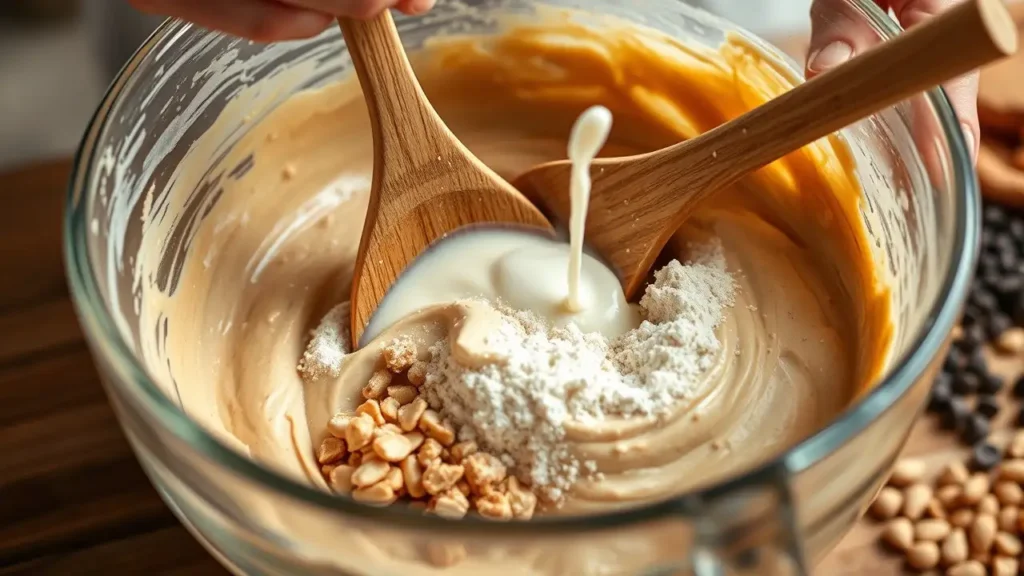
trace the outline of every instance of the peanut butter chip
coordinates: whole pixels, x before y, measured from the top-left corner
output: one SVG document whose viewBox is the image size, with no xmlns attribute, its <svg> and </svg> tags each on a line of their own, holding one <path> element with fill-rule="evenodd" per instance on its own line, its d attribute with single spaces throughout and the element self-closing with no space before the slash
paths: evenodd
<svg viewBox="0 0 1024 576">
<path fill-rule="evenodd" d="M 940 558 L 940 552 L 938 546 L 935 542 L 926 542 L 915 543 L 907 552 L 907 561 L 910 566 L 919 570 L 928 570 L 937 566 Z"/>
<path fill-rule="evenodd" d="M 943 542 L 940 549 L 941 555 L 941 560 L 944 565 L 951 566 L 965 561 L 968 557 L 968 546 L 966 534 L 962 528 L 954 528 Z"/>
<path fill-rule="evenodd" d="M 1000 468 L 1000 478 L 1018 483 L 1018 484 L 1024 482 L 1024 460 L 1019 459 L 1015 459 L 1004 462 Z"/>
<path fill-rule="evenodd" d="M 915 484 L 906 489 L 904 496 L 903 515 L 912 520 L 917 520 L 922 516 L 932 496 L 932 488 L 925 484 Z"/>
<path fill-rule="evenodd" d="M 938 485 L 943 486 L 954 485 L 961 486 L 966 483 L 970 475 L 966 466 L 963 462 L 957 461 L 953 461 L 944 468 L 938 480 Z"/>
<path fill-rule="evenodd" d="M 1014 506 L 1009 506 L 1001 509 L 997 518 L 999 530 L 1012 533 L 1017 530 L 1017 520 L 1019 513 L 1019 509 Z"/>
<path fill-rule="evenodd" d="M 992 560 L 992 576 L 1017 576 L 1019 568 L 1019 560 L 1016 558 L 998 556 Z"/>
<path fill-rule="evenodd" d="M 970 547 L 973 552 L 982 553 L 988 553 L 995 539 L 997 526 L 996 519 L 992 516 L 979 514 L 975 519 L 969 531 L 969 537 Z"/>
<path fill-rule="evenodd" d="M 989 492 L 990 482 L 988 475 L 982 472 L 978 472 L 971 476 L 964 485 L 961 502 L 966 505 L 975 505 Z"/>
<path fill-rule="evenodd" d="M 925 463 L 920 460 L 907 458 L 899 461 L 894 467 L 889 482 L 890 484 L 897 487 L 906 487 L 919 482 L 923 479 L 926 471 Z"/>
<path fill-rule="evenodd" d="M 1019 506 L 1024 498 L 1024 492 L 1019 484 L 1011 481 L 1001 481 L 994 487 L 994 493 L 1002 505 L 1007 506 Z"/>
<path fill-rule="evenodd" d="M 1024 458 L 1024 430 L 1020 430 L 1015 433 L 1007 449 L 1006 454 L 1007 457 L 1013 459 L 1019 459 Z"/>
<path fill-rule="evenodd" d="M 900 517 L 889 521 L 886 525 L 883 531 L 882 536 L 883 541 L 895 550 L 903 552 L 909 550 L 913 544 L 914 534 L 914 528 L 912 522 L 906 518 Z"/>
<path fill-rule="evenodd" d="M 938 542 L 946 538 L 951 532 L 951 526 L 946 520 L 940 519 L 929 519 L 920 521 L 915 527 L 915 535 L 917 540 L 924 541 Z"/>
<path fill-rule="evenodd" d="M 971 560 L 959 563 L 951 567 L 947 572 L 947 576 L 986 576 L 986 570 L 984 565 L 980 562 L 976 560 Z"/>
<path fill-rule="evenodd" d="M 1022 544 L 1019 538 L 1013 534 L 1005 532 L 1000 532 L 996 535 L 994 544 L 996 553 L 1007 556 L 1019 556 L 1022 550 Z"/>
</svg>

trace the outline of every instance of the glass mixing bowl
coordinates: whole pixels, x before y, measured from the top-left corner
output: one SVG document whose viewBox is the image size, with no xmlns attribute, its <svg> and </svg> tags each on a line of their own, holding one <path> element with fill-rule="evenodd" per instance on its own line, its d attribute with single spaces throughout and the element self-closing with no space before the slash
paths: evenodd
<svg viewBox="0 0 1024 576">
<path fill-rule="evenodd" d="M 111 402 L 142 465 L 170 507 L 203 544 L 227 566 L 240 574 L 409 574 L 392 563 L 406 550 L 452 542 L 465 543 L 472 557 L 493 561 L 503 574 L 724 574 L 806 573 L 855 522 L 885 478 L 927 396 L 931 379 L 965 296 L 977 248 L 979 197 L 962 136 L 944 93 L 936 90 L 856 125 L 843 133 L 855 150 L 866 199 L 861 210 L 881 262 L 893 281 L 894 355 L 882 381 L 823 430 L 764 465 L 709 488 L 655 504 L 586 517 L 542 518 L 526 523 L 453 522 L 396 509 L 375 509 L 310 488 L 248 459 L 199 426 L 146 374 L 138 334 L 158 327 L 140 325 L 132 290 L 134 253 L 145 233 L 140 211 L 149 190 L 157 207 L 191 145 L 216 123 L 218 144 L 209 150 L 209 174 L 224 170 L 217 160 L 265 113 L 296 92 L 330 83 L 349 71 L 350 64 L 336 30 L 307 41 L 263 46 L 223 36 L 174 20 L 161 26 L 128 63 L 101 104 L 82 142 L 70 187 L 65 223 L 67 268 L 75 304 Z M 689 42 L 717 46 L 733 25 L 678 1 L 552 0 L 551 4 L 611 14 L 649 26 Z M 429 19 L 399 19 L 403 40 L 413 49 L 440 30 L 487 31 L 493 10 L 531 11 L 529 1 L 472 1 L 441 4 Z M 898 34 L 897 26 L 869 0 L 833 2 L 833 17 L 855 18 L 868 24 L 881 39 Z M 287 526 L 295 524 L 337 535 L 326 545 L 297 538 Z M 384 543 L 379 557 L 355 555 L 350 544 L 360 537 Z M 768 51 L 774 48 L 744 32 L 736 31 Z M 243 90 L 248 99 L 243 107 L 230 105 Z M 203 218 L 187 206 L 181 217 Z M 187 247 L 188 238 L 166 238 Z M 790 61 L 794 75 L 802 67 Z"/>
</svg>

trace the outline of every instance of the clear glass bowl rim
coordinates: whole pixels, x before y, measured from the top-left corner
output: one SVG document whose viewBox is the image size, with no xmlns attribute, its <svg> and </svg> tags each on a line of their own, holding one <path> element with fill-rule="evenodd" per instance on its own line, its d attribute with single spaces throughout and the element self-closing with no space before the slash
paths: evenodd
<svg viewBox="0 0 1024 576">
<path fill-rule="evenodd" d="M 831 424 L 772 460 L 711 487 L 630 509 L 580 517 L 538 517 L 526 523 L 497 523 L 471 518 L 455 521 L 394 508 L 375 508 L 357 503 L 350 498 L 324 493 L 264 466 L 231 449 L 193 422 L 154 384 L 120 334 L 99 291 L 86 248 L 88 225 L 84 208 L 99 138 L 124 87 L 152 49 L 171 33 L 180 33 L 188 24 L 168 18 L 143 43 L 113 81 L 89 123 L 73 161 L 63 220 L 65 266 L 71 293 L 83 331 L 118 378 L 112 385 L 125 386 L 125 393 L 156 415 L 158 425 L 210 460 L 256 484 L 326 512 L 335 512 L 372 521 L 399 522 L 408 529 L 443 529 L 449 532 L 486 532 L 493 536 L 600 530 L 677 516 L 693 509 L 693 504 L 752 487 L 776 484 L 780 470 L 794 475 L 823 459 L 872 423 L 921 377 L 953 328 L 972 276 L 980 226 L 980 194 L 962 131 L 944 91 L 940 87 L 925 94 L 936 112 L 953 160 L 951 166 L 956 206 L 953 261 L 943 278 L 939 298 L 930 311 L 912 346 L 895 361 L 889 374 L 868 393 L 850 406 Z M 848 0 L 886 40 L 900 33 L 900 27 L 871 0 Z"/>
</svg>

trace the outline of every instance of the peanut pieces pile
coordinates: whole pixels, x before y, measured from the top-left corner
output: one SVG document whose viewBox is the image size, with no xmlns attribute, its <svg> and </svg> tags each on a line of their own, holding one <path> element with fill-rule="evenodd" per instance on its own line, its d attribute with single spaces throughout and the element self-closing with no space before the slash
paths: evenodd
<svg viewBox="0 0 1024 576">
<path fill-rule="evenodd" d="M 881 538 L 887 546 L 905 555 L 908 567 L 920 572 L 944 568 L 946 576 L 1017 576 L 1020 568 L 1024 526 L 1024 431 L 1019 431 L 1007 447 L 1004 462 L 990 472 L 972 472 L 960 461 L 949 464 L 934 482 L 924 482 L 925 466 L 923 462 L 906 459 L 897 464 L 887 486 L 880 491 L 870 509 L 873 516 L 886 522 Z"/>
<path fill-rule="evenodd" d="M 483 518 L 495 520 L 530 519 L 537 505 L 537 496 L 510 473 L 497 456 L 479 450 L 474 442 L 456 442 L 457 432 L 454 426 L 429 407 L 417 388 L 425 382 L 426 364 L 418 361 L 415 343 L 408 337 L 397 339 L 381 351 L 385 367 L 373 373 L 362 393 L 366 401 L 353 412 L 338 413 L 328 423 L 328 434 L 315 453 L 326 480 L 335 492 L 350 494 L 356 500 L 370 505 L 387 506 L 402 499 L 410 505 L 446 518 L 461 519 L 473 510 Z"/>
</svg>

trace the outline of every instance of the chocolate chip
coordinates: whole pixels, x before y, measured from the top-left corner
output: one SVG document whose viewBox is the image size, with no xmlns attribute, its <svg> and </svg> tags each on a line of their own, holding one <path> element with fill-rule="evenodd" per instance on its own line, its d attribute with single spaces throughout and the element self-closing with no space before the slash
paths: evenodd
<svg viewBox="0 0 1024 576">
<path fill-rule="evenodd" d="M 983 223 L 986 225 L 987 229 L 999 230 L 1008 225 L 1008 220 L 1007 215 L 1002 207 L 994 204 L 990 204 L 985 206 L 983 213 Z"/>
<path fill-rule="evenodd" d="M 962 431 L 962 437 L 965 442 L 969 444 L 973 444 L 987 438 L 990 430 L 990 423 L 983 415 L 975 413 L 970 415 L 966 418 L 964 427 Z"/>
<path fill-rule="evenodd" d="M 971 304 L 979 308 L 984 313 L 991 313 L 999 310 L 999 302 L 995 295 L 987 289 L 978 286 L 971 292 Z"/>
<path fill-rule="evenodd" d="M 1000 313 L 994 313 L 989 320 L 988 328 L 987 332 L 988 340 L 992 340 L 996 338 L 1000 335 L 1014 326 L 1013 322 L 1007 315 Z"/>
<path fill-rule="evenodd" d="M 989 471 L 1001 461 L 1001 454 L 999 449 L 987 441 L 982 441 L 977 443 L 973 446 L 971 462 L 972 467 L 981 471 Z"/>
<path fill-rule="evenodd" d="M 1024 326 L 1024 291 L 1018 294 L 1013 303 L 1010 310 L 1011 315 L 1016 325 L 1020 326 Z"/>
<path fill-rule="evenodd" d="M 978 397 L 975 407 L 975 412 L 990 420 L 1000 411 L 1001 406 L 997 398 L 991 395 L 984 395 Z"/>
<path fill-rule="evenodd" d="M 970 372 L 962 372 L 953 379 L 951 388 L 953 393 L 957 395 L 968 395 L 977 393 L 980 386 L 980 379 L 977 374 Z"/>
<path fill-rule="evenodd" d="M 949 404 L 953 396 L 951 384 L 952 378 L 947 374 L 940 374 L 936 379 L 931 390 L 929 399 L 928 410 L 932 412 L 940 412 L 948 409 Z"/>
<path fill-rule="evenodd" d="M 963 328 L 963 336 L 958 342 L 958 348 L 968 354 L 972 353 L 984 344 L 987 340 L 987 333 L 985 328 L 980 322 L 983 317 L 979 317 L 978 322 L 974 323 L 967 327 Z"/>
<path fill-rule="evenodd" d="M 943 370 L 951 374 L 961 371 L 966 365 L 966 355 L 960 348 L 954 347 L 949 350 L 943 364 Z M 964 341 L 961 339 L 958 344 Z"/>
<path fill-rule="evenodd" d="M 953 396 L 950 401 L 945 411 L 941 413 L 941 419 L 940 423 L 943 428 L 952 430 L 963 429 L 970 414 L 970 409 L 965 400 L 961 397 Z"/>
<path fill-rule="evenodd" d="M 1024 407 L 1022 407 L 1018 414 L 1016 423 L 1018 427 L 1024 427 Z"/>
<path fill-rule="evenodd" d="M 1024 278 L 1018 273 L 1002 277 L 994 288 L 996 294 L 1001 306 L 1004 310 L 1011 309 L 1024 288 Z"/>
<path fill-rule="evenodd" d="M 1020 398 L 1024 398 L 1024 374 L 1023 374 L 1017 378 L 1012 389 L 1012 393 L 1014 397 Z"/>
<path fill-rule="evenodd" d="M 966 369 L 981 377 L 987 376 L 989 374 L 987 361 L 980 347 L 973 352 L 968 360 Z"/>
<path fill-rule="evenodd" d="M 1004 386 L 1004 379 L 996 374 L 989 373 L 985 377 L 981 379 L 978 389 L 979 394 L 993 395 L 999 392 Z"/>
<path fill-rule="evenodd" d="M 1024 242 L 1024 221 L 1018 219 L 1014 219 L 1009 223 L 1008 230 L 1009 235 L 1015 240 L 1019 242 Z"/>
</svg>

